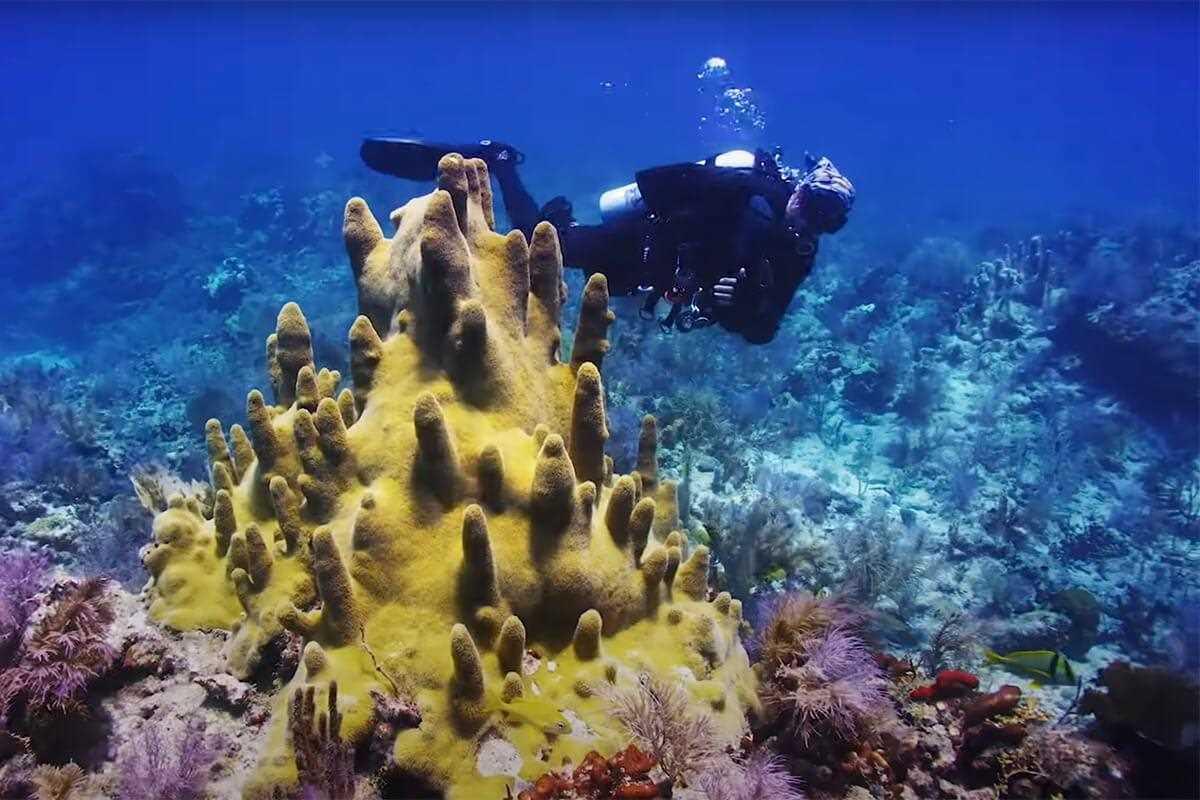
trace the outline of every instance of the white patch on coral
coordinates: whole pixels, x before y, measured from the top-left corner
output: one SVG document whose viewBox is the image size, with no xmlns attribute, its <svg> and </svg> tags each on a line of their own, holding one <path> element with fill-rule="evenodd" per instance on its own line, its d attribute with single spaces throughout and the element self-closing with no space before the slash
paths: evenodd
<svg viewBox="0 0 1200 800">
<path fill-rule="evenodd" d="M 522 765 L 522 759 L 519 752 L 514 745 L 502 738 L 492 737 L 487 739 L 480 745 L 477 756 L 477 770 L 482 777 L 490 777 L 502 775 L 513 777 L 517 776 Z"/>
<path fill-rule="evenodd" d="M 697 679 L 693 671 L 688 667 L 684 665 L 677 665 L 670 670 L 679 677 L 680 680 L 686 683 L 694 683 Z"/>
<path fill-rule="evenodd" d="M 559 711 L 570 724 L 571 728 L 570 732 L 566 735 L 573 739 L 585 741 L 595 740 L 598 736 L 583 719 L 570 709 L 563 708 Z"/>
</svg>

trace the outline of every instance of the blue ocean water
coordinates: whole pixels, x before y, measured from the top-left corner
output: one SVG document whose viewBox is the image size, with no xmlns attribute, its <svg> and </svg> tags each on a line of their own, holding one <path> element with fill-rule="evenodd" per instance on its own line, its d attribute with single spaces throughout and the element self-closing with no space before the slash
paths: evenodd
<svg viewBox="0 0 1200 800">
<path fill-rule="evenodd" d="M 346 334 L 358 308 L 340 233 L 345 199 L 360 194 L 380 217 L 431 185 L 379 175 L 359 162 L 362 137 L 388 134 L 467 144 L 486 138 L 510 143 L 526 156 L 519 170 L 538 203 L 565 194 L 581 224 L 600 223 L 598 196 L 646 167 L 690 161 L 737 148 L 763 148 L 798 169 L 806 152 L 830 157 L 858 190 L 847 227 L 822 239 L 812 276 L 801 285 L 773 342 L 755 346 L 720 328 L 671 335 L 639 317 L 637 300 L 619 299 L 605 376 L 616 469 L 634 468 L 640 416 L 659 417 L 664 473 L 680 481 L 681 513 L 691 541 L 713 547 L 716 581 L 750 606 L 783 592 L 838 593 L 869 609 L 877 642 L 929 669 L 947 665 L 930 645 L 947 620 L 970 620 L 975 646 L 954 654 L 997 686 L 1011 678 L 982 663 L 981 648 L 1065 652 L 1091 687 L 1114 661 L 1165 668 L 1194 681 L 1200 662 L 1200 15 L 1195 3 L 220 3 L 0 3 L 0 421 L 0 545 L 37 550 L 74 572 L 104 573 L 135 589 L 146 579 L 135 553 L 149 540 L 149 518 L 128 489 L 131 474 L 177 488 L 205 480 L 204 420 L 244 421 L 244 392 L 266 381 L 263 343 L 283 302 L 298 300 L 314 327 L 317 362 L 349 370 Z M 1195 742 L 1170 742 L 1164 774 L 1184 774 L 1195 762 Z M 1077 714 L 1069 686 L 1039 699 L 1063 718 Z M 1170 796 L 1182 784 L 1138 784 L 1142 796 Z M 574 298 L 587 276 L 568 271 Z"/>
<path fill-rule="evenodd" d="M 533 4 L 414 6 L 117 4 L 6 5 L 3 56 L 5 176 L 32 181 L 80 149 L 101 146 L 142 149 L 185 179 L 207 179 L 218 194 L 220 177 L 274 169 L 282 179 L 302 180 L 315 154 L 326 152 L 351 169 L 358 138 L 366 132 L 417 130 L 427 136 L 507 139 L 528 152 L 528 180 L 544 192 L 594 194 L 648 165 L 695 158 L 732 144 L 779 145 L 796 162 L 804 150 L 834 154 L 851 169 L 861 190 L 858 224 L 866 228 L 925 230 L 931 225 L 1011 224 L 1051 213 L 1191 216 L 1196 209 L 1196 11 L 1188 3 L 953 4 Z M 725 57 L 739 86 L 751 86 L 767 125 L 743 137 L 698 135 L 697 119 L 708 112 L 694 75 L 712 55 Z"/>
</svg>

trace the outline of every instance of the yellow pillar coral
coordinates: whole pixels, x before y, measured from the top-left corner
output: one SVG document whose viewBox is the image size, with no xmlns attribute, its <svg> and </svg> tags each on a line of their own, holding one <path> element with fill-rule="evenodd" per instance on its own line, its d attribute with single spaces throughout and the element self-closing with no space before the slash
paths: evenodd
<svg viewBox="0 0 1200 800">
<path fill-rule="evenodd" d="M 495 234 L 488 176 L 484 162 L 449 155 L 439 163 L 438 189 L 393 211 L 394 235 L 387 239 L 362 199 L 346 204 L 344 231 L 362 312 L 350 330 L 352 389 L 337 392 L 340 374 L 314 365 L 309 327 L 298 305 L 285 305 L 267 347 L 273 403 L 256 390 L 247 397 L 248 432 L 232 427 L 232 450 L 218 421 L 205 430 L 216 494 L 212 518 L 178 501 L 155 521 L 156 542 L 146 555 L 153 617 L 174 628 L 229 628 L 229 668 L 242 676 L 252 673 L 263 647 L 286 628 L 306 639 L 304 662 L 277 701 L 271 743 L 247 795 L 263 795 L 296 779 L 285 732 L 287 697 L 297 687 L 338 685 L 346 737 L 362 737 L 373 715 L 369 692 L 410 685 L 423 712 L 422 726 L 399 735 L 395 751 L 399 768 L 457 798 L 500 797 L 513 777 L 482 754 L 499 750 L 520 759 L 519 774 L 528 779 L 594 748 L 611 751 L 624 743 L 604 712 L 601 688 L 629 683 L 645 670 L 684 682 L 731 742 L 741 733 L 755 687 L 739 637 L 740 605 L 708 598 L 706 549 L 684 556 L 671 483 L 657 479 L 655 425 L 649 417 L 642 427 L 637 472 L 618 477 L 603 450 L 608 434 L 600 372 L 611 320 L 605 278 L 596 274 L 588 281 L 570 363 L 560 363 L 561 315 L 566 292 L 556 232 L 548 223 L 539 224 L 529 244 L 521 233 Z"/>
</svg>

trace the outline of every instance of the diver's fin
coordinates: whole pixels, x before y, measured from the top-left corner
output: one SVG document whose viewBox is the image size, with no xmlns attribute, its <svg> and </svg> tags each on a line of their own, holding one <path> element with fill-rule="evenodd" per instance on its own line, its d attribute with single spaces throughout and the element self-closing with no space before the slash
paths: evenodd
<svg viewBox="0 0 1200 800">
<path fill-rule="evenodd" d="M 412 138 L 370 137 L 363 140 L 360 150 L 360 156 L 369 168 L 382 173 L 412 180 L 431 181 L 436 177 L 438 161 L 448 153 L 457 153 L 466 158 L 479 158 L 485 161 L 491 169 L 522 163 L 524 155 L 510 145 L 490 140 L 473 143 L 451 144 L 432 142 Z"/>
<path fill-rule="evenodd" d="M 985 663 L 995 665 L 1000 664 L 1004 664 L 1005 662 L 1004 658 L 994 651 L 985 647 L 983 652 Z"/>
<path fill-rule="evenodd" d="M 360 155 L 365 164 L 372 169 L 382 173 L 412 180 L 431 181 L 436 177 L 438 163 L 442 156 L 454 150 L 446 146 L 413 139 L 393 138 L 365 138 L 360 149 Z"/>
</svg>

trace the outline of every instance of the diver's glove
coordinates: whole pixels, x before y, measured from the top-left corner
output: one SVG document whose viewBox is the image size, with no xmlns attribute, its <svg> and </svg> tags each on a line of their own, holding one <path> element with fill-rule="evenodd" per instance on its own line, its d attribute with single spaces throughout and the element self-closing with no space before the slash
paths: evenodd
<svg viewBox="0 0 1200 800">
<path fill-rule="evenodd" d="M 731 307 L 739 297 L 738 285 L 745 282 L 747 277 L 745 268 L 739 270 L 736 275 L 723 277 L 716 282 L 712 290 L 715 304 L 720 307 Z"/>
<path fill-rule="evenodd" d="M 549 221 L 560 234 L 566 229 L 576 224 L 573 214 L 573 206 L 565 197 L 560 195 L 553 198 L 543 205 L 539 212 L 539 219 Z"/>
<path fill-rule="evenodd" d="M 750 308 L 761 304 L 767 298 L 774 283 L 774 270 L 770 259 L 762 258 L 758 263 L 752 274 L 742 267 L 733 275 L 727 275 L 717 280 L 712 289 L 713 302 L 717 306 L 726 308 L 736 306 L 743 308 Z"/>
<path fill-rule="evenodd" d="M 789 223 L 797 230 L 805 229 L 816 234 L 835 233 L 844 226 L 855 199 L 855 190 L 850 180 L 844 176 L 827 157 L 817 159 L 809 155 L 806 159 L 806 172 L 799 185 L 789 200 L 786 213 Z"/>
</svg>

